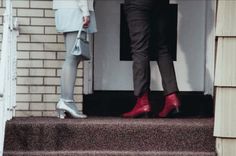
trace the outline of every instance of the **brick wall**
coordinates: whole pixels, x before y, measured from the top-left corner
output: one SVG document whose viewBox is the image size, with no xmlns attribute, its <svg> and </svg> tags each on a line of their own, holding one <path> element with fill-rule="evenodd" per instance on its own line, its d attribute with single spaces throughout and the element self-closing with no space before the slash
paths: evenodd
<svg viewBox="0 0 236 156">
<path fill-rule="evenodd" d="M 60 96 L 60 79 L 61 67 L 64 60 L 64 44 L 63 35 L 56 32 L 54 20 L 54 13 L 52 9 L 52 0 L 13 0 L 14 14 L 17 17 L 20 28 L 20 35 L 18 38 L 17 51 L 18 49 L 17 76 L 18 74 L 17 83 L 17 107 L 16 116 L 55 116 L 55 105 Z M 75 98 L 78 103 L 78 109 L 82 109 L 82 100 L 83 67 L 82 63 L 78 66 L 78 71 L 75 89 Z M 2 17 L 4 4 L 4 0 L 0 0 L 0 26 L 1 24 L 0 31 L 2 34 Z"/>
</svg>

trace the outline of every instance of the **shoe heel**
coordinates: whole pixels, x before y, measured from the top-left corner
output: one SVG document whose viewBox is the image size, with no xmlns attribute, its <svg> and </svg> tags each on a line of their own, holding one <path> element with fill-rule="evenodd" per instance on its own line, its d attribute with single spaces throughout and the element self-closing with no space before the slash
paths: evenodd
<svg viewBox="0 0 236 156">
<path fill-rule="evenodd" d="M 179 107 L 175 107 L 177 108 L 175 110 L 177 114 L 178 113 L 180 112 Z"/>
<path fill-rule="evenodd" d="M 143 118 L 150 118 L 151 117 L 151 113 L 145 113 L 141 116 L 143 116 Z"/>
<path fill-rule="evenodd" d="M 176 108 L 172 110 L 169 114 L 169 117 L 172 118 L 176 118 L 181 117 L 181 113 L 179 107 L 176 107 Z"/>
<path fill-rule="evenodd" d="M 63 119 L 65 119 L 65 115 L 66 117 L 65 112 L 64 110 L 57 110 L 58 116 L 58 118 Z"/>
<path fill-rule="evenodd" d="M 147 113 L 143 113 L 137 116 L 136 118 L 150 118 L 151 117 L 151 113 L 149 112 L 145 112 Z"/>
</svg>

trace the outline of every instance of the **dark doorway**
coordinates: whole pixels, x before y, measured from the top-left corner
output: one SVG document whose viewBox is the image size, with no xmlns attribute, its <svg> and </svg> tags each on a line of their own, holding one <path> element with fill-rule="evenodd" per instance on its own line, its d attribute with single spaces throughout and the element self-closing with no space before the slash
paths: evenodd
<svg viewBox="0 0 236 156">
<path fill-rule="evenodd" d="M 135 104 L 136 100 L 134 96 L 132 91 L 95 91 L 94 94 L 90 95 L 85 95 L 83 99 L 84 99 L 84 113 L 85 113 L 90 116 L 119 116 L 123 113 L 128 111 L 132 109 L 132 108 Z M 211 95 L 206 95 L 205 96 L 203 92 L 180 92 L 179 96 L 180 96 L 182 107 L 181 105 L 182 117 L 198 116 L 205 117 L 212 117 L 214 108 L 213 105 L 213 100 Z M 151 92 L 150 99 L 152 105 L 153 115 L 157 114 L 162 108 L 164 101 L 163 93 L 158 91 Z"/>
</svg>

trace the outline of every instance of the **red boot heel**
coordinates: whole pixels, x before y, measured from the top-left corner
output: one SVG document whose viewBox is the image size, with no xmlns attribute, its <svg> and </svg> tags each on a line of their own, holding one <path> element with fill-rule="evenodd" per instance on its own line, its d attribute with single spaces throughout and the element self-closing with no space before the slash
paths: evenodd
<svg viewBox="0 0 236 156">
<path fill-rule="evenodd" d="M 179 117 L 180 115 L 180 108 L 179 110 L 181 103 L 180 105 L 180 101 L 176 94 L 177 93 L 173 93 L 171 94 L 166 96 L 165 100 L 165 104 L 163 109 L 158 115 L 159 117 L 164 118 L 168 118 Z"/>
</svg>

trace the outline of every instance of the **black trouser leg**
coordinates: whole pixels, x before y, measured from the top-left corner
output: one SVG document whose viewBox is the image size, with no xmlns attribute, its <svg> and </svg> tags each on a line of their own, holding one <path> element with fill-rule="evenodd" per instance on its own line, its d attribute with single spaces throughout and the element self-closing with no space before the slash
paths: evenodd
<svg viewBox="0 0 236 156">
<path fill-rule="evenodd" d="M 150 67 L 149 58 L 150 40 L 151 34 L 150 19 L 150 10 L 149 6 L 150 4 L 150 0 L 128 0 L 125 2 L 125 6 L 128 24 L 130 35 L 131 40 L 131 44 L 133 64 L 133 72 L 134 92 L 135 96 L 141 96 L 144 92 L 149 91 L 150 81 Z"/>
<path fill-rule="evenodd" d="M 133 65 L 133 70 L 134 92 L 135 96 L 141 96 L 145 92 L 149 91 L 150 85 L 150 71 L 149 54 L 151 45 L 151 41 L 153 30 L 152 24 L 156 2 L 156 0 L 125 0 L 125 8 L 129 30 L 130 34 L 131 42 Z M 165 91 L 165 95 L 178 90 L 172 60 L 169 53 L 167 44 L 166 39 L 166 35 L 163 31 L 162 23 L 157 25 L 159 26 L 157 30 L 155 30 L 159 36 L 157 42 L 158 42 L 157 51 L 157 55 L 158 63 L 160 70 L 163 82 L 163 87 Z"/>
<path fill-rule="evenodd" d="M 168 35 L 167 37 L 168 31 L 167 21 L 168 19 L 168 11 L 167 6 L 166 4 L 162 4 L 159 9 L 153 11 L 152 26 L 152 35 L 154 35 L 153 40 L 154 38 L 155 52 L 157 61 L 161 75 L 162 79 L 162 85 L 164 89 L 164 94 L 167 95 L 178 91 L 178 89 L 175 72 L 173 63 L 173 59 L 169 50 L 168 45 Z"/>
</svg>

